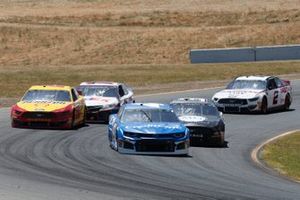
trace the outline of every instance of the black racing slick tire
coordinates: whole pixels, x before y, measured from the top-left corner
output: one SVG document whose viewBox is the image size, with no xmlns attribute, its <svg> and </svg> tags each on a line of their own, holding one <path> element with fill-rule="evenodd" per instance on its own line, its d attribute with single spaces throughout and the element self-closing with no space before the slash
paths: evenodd
<svg viewBox="0 0 300 200">
<path fill-rule="evenodd" d="M 85 106 L 84 108 L 84 114 L 83 119 L 81 123 L 81 125 L 83 128 L 86 124 L 86 112 L 87 110 Z"/>
<path fill-rule="evenodd" d="M 118 151 L 118 140 L 117 136 L 112 134 L 111 143 L 110 145 L 113 150 Z"/>
<path fill-rule="evenodd" d="M 217 147 L 224 147 L 225 141 L 224 142 L 224 137 L 220 137 L 220 138 L 217 145 L 219 146 Z"/>
<path fill-rule="evenodd" d="M 75 129 L 75 125 L 76 127 L 75 122 L 75 111 L 73 111 L 71 124 L 70 125 L 70 130 L 71 130 Z"/>
<path fill-rule="evenodd" d="M 285 100 L 284 106 L 284 110 L 289 110 L 290 109 L 291 101 L 290 96 L 288 95 L 286 95 Z"/>
<path fill-rule="evenodd" d="M 261 113 L 263 114 L 267 114 L 268 112 L 268 106 L 267 99 L 264 97 L 262 101 L 261 108 Z"/>
</svg>

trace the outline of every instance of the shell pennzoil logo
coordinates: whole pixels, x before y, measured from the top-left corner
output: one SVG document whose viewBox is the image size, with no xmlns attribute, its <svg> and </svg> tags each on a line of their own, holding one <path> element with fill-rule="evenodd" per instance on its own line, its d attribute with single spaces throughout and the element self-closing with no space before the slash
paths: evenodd
<svg viewBox="0 0 300 200">
<path fill-rule="evenodd" d="M 49 112 L 54 111 L 60 109 L 62 109 L 68 106 L 73 103 L 67 102 L 58 102 L 60 103 L 54 102 L 30 102 L 22 101 L 18 103 L 17 102 L 17 106 L 21 108 L 26 110 L 27 111 L 33 111 L 31 112 L 38 111 L 42 111 Z"/>
</svg>

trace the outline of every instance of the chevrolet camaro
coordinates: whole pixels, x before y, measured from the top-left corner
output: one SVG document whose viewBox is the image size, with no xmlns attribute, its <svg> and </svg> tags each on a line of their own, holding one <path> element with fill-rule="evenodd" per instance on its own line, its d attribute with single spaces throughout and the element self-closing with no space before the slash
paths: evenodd
<svg viewBox="0 0 300 200">
<path fill-rule="evenodd" d="M 174 111 L 178 117 L 185 125 L 190 131 L 190 141 L 192 145 L 201 143 L 205 145 L 212 144 L 220 146 L 224 146 L 225 123 L 224 122 L 222 113 L 218 111 L 217 107 L 215 106 L 213 102 L 207 99 L 199 98 L 181 98 L 171 102 L 170 104 Z"/>
<path fill-rule="evenodd" d="M 113 149 L 122 153 L 147 154 L 187 155 L 189 147 L 189 130 L 180 122 L 170 106 L 166 104 L 148 103 L 142 104 L 135 103 L 131 104 L 126 104 L 121 107 L 118 113 L 110 116 L 108 128 L 108 135 L 109 143 L 112 148 Z"/>
</svg>

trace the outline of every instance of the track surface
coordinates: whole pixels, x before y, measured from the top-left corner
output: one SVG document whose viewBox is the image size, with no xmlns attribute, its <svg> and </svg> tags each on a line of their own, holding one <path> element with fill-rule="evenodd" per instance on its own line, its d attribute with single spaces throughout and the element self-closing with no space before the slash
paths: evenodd
<svg viewBox="0 0 300 200">
<path fill-rule="evenodd" d="M 106 125 L 92 124 L 74 131 L 16 129 L 10 128 L 9 109 L 0 109 L 0 200 L 22 199 L 39 200 L 43 199 L 56 200 L 70 199 L 74 200 L 81 199 L 87 200 L 94 199 L 243 199 L 300 199 L 300 185 L 269 172 L 264 171 L 255 165 L 250 158 L 250 152 L 258 144 L 264 140 L 284 132 L 299 128 L 300 111 L 300 81 L 293 81 L 294 93 L 294 101 L 290 112 L 279 112 L 266 115 L 255 115 L 251 114 L 237 115 L 225 114 L 226 128 L 226 134 L 225 138 L 228 143 L 228 148 L 216 148 L 194 147 L 190 148 L 190 157 L 143 156 L 133 155 L 122 155 L 110 149 L 108 145 L 106 133 Z M 191 96 L 210 97 L 217 89 L 199 91 L 185 92 L 146 96 L 137 98 L 138 102 L 168 102 L 175 98 Z"/>
</svg>

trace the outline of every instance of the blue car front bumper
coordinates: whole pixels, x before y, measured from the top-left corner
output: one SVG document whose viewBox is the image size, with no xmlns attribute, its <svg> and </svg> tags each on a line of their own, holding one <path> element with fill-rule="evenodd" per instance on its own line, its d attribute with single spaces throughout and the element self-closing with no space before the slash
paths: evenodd
<svg viewBox="0 0 300 200">
<path fill-rule="evenodd" d="M 188 150 L 189 148 L 189 139 L 186 138 L 182 140 L 167 139 L 143 138 L 137 139 L 123 138 L 118 140 L 118 150 L 120 153 L 135 154 L 143 154 L 164 155 L 186 155 L 190 152 Z"/>
</svg>

